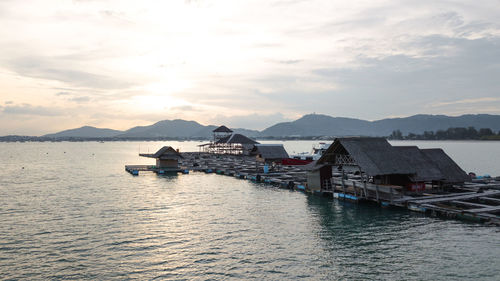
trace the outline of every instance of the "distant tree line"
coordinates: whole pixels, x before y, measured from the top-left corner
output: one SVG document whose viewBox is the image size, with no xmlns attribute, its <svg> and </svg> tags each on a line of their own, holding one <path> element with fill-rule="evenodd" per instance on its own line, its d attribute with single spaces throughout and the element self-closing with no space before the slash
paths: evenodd
<svg viewBox="0 0 500 281">
<path fill-rule="evenodd" d="M 409 133 L 405 137 L 399 129 L 392 132 L 388 138 L 395 140 L 500 140 L 500 130 L 497 134 L 489 128 L 482 128 L 477 130 L 473 127 L 463 128 L 465 127 L 451 127 L 446 130 L 430 131 L 426 131 L 422 134 Z"/>
</svg>

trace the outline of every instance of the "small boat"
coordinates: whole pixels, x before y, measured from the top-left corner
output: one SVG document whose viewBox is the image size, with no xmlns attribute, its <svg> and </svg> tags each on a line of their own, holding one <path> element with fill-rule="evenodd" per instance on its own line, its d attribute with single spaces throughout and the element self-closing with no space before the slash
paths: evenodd
<svg viewBox="0 0 500 281">
<path fill-rule="evenodd" d="M 314 161 L 319 159 L 328 148 L 330 145 L 329 143 L 321 142 L 320 142 L 318 146 L 313 146 L 312 151 L 308 153 L 308 152 L 299 153 L 291 156 L 291 158 L 299 160 Z"/>
</svg>

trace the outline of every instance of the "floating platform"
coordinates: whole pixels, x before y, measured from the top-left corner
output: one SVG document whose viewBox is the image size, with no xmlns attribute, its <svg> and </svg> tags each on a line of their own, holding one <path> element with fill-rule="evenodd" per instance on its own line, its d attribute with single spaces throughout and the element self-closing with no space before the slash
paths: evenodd
<svg viewBox="0 0 500 281">
<path fill-rule="evenodd" d="M 126 171 L 133 175 L 139 175 L 139 172 L 153 172 L 159 174 L 177 173 L 181 172 L 186 174 L 189 173 L 189 170 L 178 168 L 162 168 L 151 165 L 126 165 L 125 168 Z"/>
<path fill-rule="evenodd" d="M 141 172 L 153 172 L 158 174 L 179 173 L 187 174 L 191 171 L 218 174 L 270 185 L 282 188 L 314 193 L 319 195 L 330 196 L 339 200 L 360 203 L 367 201 L 377 202 L 381 207 L 400 207 L 434 216 L 474 221 L 500 225 L 500 181 L 493 179 L 486 181 L 476 182 L 454 187 L 452 191 L 445 192 L 441 190 L 425 190 L 426 193 L 406 193 L 401 186 L 375 184 L 366 182 L 358 176 L 352 175 L 347 179 L 338 174 L 333 176 L 322 190 L 307 190 L 307 175 L 309 171 L 307 166 L 268 165 L 262 162 L 257 161 L 255 157 L 239 155 L 230 155 L 212 154 L 200 152 L 185 152 L 179 160 L 178 167 L 170 168 L 162 168 L 152 165 L 126 165 L 125 170 L 133 175 L 137 175 Z"/>
</svg>

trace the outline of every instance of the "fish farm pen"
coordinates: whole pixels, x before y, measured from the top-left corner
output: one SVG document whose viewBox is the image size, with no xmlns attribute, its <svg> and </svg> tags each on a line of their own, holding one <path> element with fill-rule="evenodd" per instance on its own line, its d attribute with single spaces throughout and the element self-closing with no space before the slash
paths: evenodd
<svg viewBox="0 0 500 281">
<path fill-rule="evenodd" d="M 202 151 L 181 153 L 167 145 L 154 154 L 140 154 L 140 156 L 156 159 L 156 165 L 126 165 L 124 169 L 135 176 L 144 171 L 150 171 L 158 174 L 199 172 L 219 174 L 271 185 L 358 203 L 367 202 L 374 202 L 383 207 L 400 207 L 434 216 L 475 221 L 500 226 L 500 178 L 475 178 L 467 174 L 441 149 L 420 149 L 415 146 L 393 146 L 384 138 L 351 137 L 347 138 L 337 138 L 321 155 L 319 159 L 305 163 L 289 157 L 282 145 L 262 144 L 235 133 L 223 126 L 214 131 L 214 141 L 200 146 Z"/>
<path fill-rule="evenodd" d="M 343 173 L 334 172 L 321 190 L 313 190 L 308 188 L 308 174 L 314 172 L 312 165 L 295 166 L 279 165 L 271 165 L 257 161 L 255 157 L 239 155 L 222 155 L 199 152 L 186 152 L 178 162 L 179 168 L 160 168 L 154 165 L 127 165 L 126 170 L 135 176 L 144 171 L 150 171 L 158 174 L 199 172 L 212 173 L 244 179 L 267 184 L 281 188 L 292 189 L 353 202 L 376 202 L 383 207 L 391 206 L 408 208 L 410 210 L 424 213 L 434 216 L 470 220 L 500 225 L 500 179 L 485 180 L 467 183 L 461 186 L 456 186 L 443 190 L 437 187 L 423 192 L 405 192 L 401 186 L 369 183 L 359 175 L 354 173 Z"/>
</svg>

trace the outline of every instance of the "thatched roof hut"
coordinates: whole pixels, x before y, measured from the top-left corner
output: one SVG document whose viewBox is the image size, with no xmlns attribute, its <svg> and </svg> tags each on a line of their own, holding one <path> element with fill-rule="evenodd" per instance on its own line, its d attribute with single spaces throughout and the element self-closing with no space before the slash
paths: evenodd
<svg viewBox="0 0 500 281">
<path fill-rule="evenodd" d="M 401 157 L 411 166 L 416 169 L 416 174 L 412 176 L 413 181 L 417 182 L 434 181 L 440 181 L 445 180 L 445 177 L 433 160 L 429 159 L 424 153 L 423 151 L 416 146 L 394 146 L 393 149 L 396 150 L 400 157 Z"/>
<path fill-rule="evenodd" d="M 470 180 L 470 177 L 441 149 L 436 148 L 434 149 L 420 149 L 437 167 L 441 173 L 444 177 L 444 181 L 450 183 L 462 183 Z"/>
<path fill-rule="evenodd" d="M 365 173 L 369 176 L 394 175 L 407 175 L 416 174 L 416 169 L 407 163 L 392 147 L 385 138 L 350 137 L 348 138 L 337 138 L 317 162 L 318 165 L 323 164 L 327 164 L 337 166 L 357 166 Z"/>
<path fill-rule="evenodd" d="M 252 148 L 251 154 L 257 155 L 256 156 L 258 161 L 269 162 L 273 162 L 280 161 L 283 159 L 289 158 L 289 156 L 284 147 L 282 144 L 255 144 L 253 150 Z"/>
<path fill-rule="evenodd" d="M 178 160 L 184 157 L 180 154 L 180 153 L 170 146 L 164 146 L 155 153 L 153 154 L 138 154 L 143 157 L 154 158 L 156 159 L 156 166 L 159 168 L 177 168 L 178 166 Z"/>
</svg>

